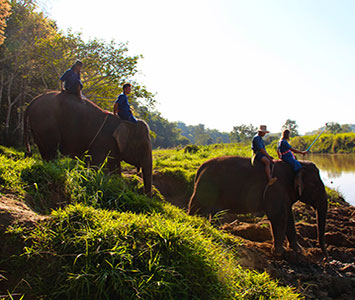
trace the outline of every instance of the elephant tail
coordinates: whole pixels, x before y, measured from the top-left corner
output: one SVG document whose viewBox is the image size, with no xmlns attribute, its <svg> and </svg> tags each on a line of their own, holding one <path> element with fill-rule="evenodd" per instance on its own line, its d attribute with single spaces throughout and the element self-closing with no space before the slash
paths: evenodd
<svg viewBox="0 0 355 300">
<path fill-rule="evenodd" d="M 29 114 L 29 107 L 27 107 L 24 113 L 24 118 L 23 122 L 24 126 L 24 142 L 26 149 L 25 157 L 30 157 L 32 156 L 32 152 L 30 142 L 30 133 Z"/>
</svg>

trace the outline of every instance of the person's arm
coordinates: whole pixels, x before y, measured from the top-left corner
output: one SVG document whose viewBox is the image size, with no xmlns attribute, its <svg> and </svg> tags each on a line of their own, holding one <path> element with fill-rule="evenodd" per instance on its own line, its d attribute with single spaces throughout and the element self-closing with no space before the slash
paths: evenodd
<svg viewBox="0 0 355 300">
<path fill-rule="evenodd" d="M 305 151 L 300 151 L 291 147 L 290 149 L 292 152 L 305 155 L 307 152 Z"/>
<path fill-rule="evenodd" d="M 118 104 L 116 101 L 114 104 L 113 111 L 114 115 L 117 115 L 118 113 Z"/>
<path fill-rule="evenodd" d="M 270 161 L 273 161 L 273 157 L 268 154 L 265 149 L 266 148 L 261 148 L 259 151 L 265 155 Z"/>
<path fill-rule="evenodd" d="M 60 78 L 60 83 L 61 91 L 64 91 L 64 89 L 63 85 L 67 78 L 70 72 L 70 70 L 67 70 L 67 72 L 66 70 Z"/>
</svg>

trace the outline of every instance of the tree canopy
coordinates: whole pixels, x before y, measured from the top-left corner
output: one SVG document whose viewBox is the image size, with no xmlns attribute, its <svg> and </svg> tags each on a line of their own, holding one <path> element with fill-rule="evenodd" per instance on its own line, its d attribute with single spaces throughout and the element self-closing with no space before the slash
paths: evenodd
<svg viewBox="0 0 355 300">
<path fill-rule="evenodd" d="M 83 63 L 82 76 L 84 84 L 83 94 L 103 108 L 112 110 L 112 103 L 122 91 L 123 82 L 131 82 L 133 86 L 133 91 L 130 97 L 130 101 L 137 112 L 140 105 L 154 108 L 154 98 L 152 93 L 148 92 L 145 86 L 135 81 L 134 76 L 138 71 L 137 66 L 138 60 L 143 56 L 139 55 L 133 56 L 129 55 L 127 44 L 113 41 L 108 43 L 98 39 L 84 41 L 80 33 L 64 33 L 59 31 L 54 21 L 45 16 L 42 12 L 38 12 L 36 4 L 30 0 L 23 0 L 19 1 L 11 1 L 11 13 L 1 9 L 0 21 L 5 20 L 7 25 L 4 32 L 5 39 L 0 48 L 0 130 L 2 139 L 1 144 L 18 145 L 22 142 L 22 123 L 24 109 L 33 97 L 48 90 L 55 90 L 59 88 L 59 76 L 79 58 Z"/>
<path fill-rule="evenodd" d="M 282 131 L 286 129 L 290 130 L 290 137 L 294 137 L 299 135 L 298 130 L 298 126 L 295 120 L 287 119 L 281 129 Z"/>
</svg>

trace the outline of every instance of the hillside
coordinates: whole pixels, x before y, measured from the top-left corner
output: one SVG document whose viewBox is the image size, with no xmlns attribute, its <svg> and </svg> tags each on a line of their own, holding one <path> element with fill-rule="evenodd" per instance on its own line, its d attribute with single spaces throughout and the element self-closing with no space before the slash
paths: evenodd
<svg viewBox="0 0 355 300">
<path fill-rule="evenodd" d="M 191 190 L 193 177 L 199 164 L 210 157 L 225 154 L 246 155 L 247 149 L 218 145 L 212 145 L 207 147 L 154 151 L 154 183 L 158 189 L 151 200 L 142 195 L 142 183 L 131 167 L 125 165 L 126 177 L 109 176 L 100 169 L 96 171 L 86 168 L 82 162 L 64 158 L 52 163 L 43 163 L 38 157 L 23 159 L 23 153 L 2 147 L 0 170 L 1 198 L 0 205 L 0 275 L 0 295 L 26 295 L 25 299 L 34 299 L 43 296 L 47 299 L 163 299 L 302 299 L 342 299 L 351 296 L 355 291 L 354 242 L 354 207 L 349 206 L 333 192 L 328 191 L 331 205 L 328 218 L 327 239 L 330 260 L 327 264 L 321 263 L 320 251 L 316 244 L 313 212 L 308 207 L 296 206 L 297 228 L 305 254 L 299 257 L 289 250 L 284 257 L 277 259 L 270 254 L 271 244 L 268 223 L 264 217 L 241 216 L 232 224 L 216 224 L 212 226 L 203 218 L 187 216 L 185 211 L 168 203 L 173 202 L 183 208 Z"/>
</svg>

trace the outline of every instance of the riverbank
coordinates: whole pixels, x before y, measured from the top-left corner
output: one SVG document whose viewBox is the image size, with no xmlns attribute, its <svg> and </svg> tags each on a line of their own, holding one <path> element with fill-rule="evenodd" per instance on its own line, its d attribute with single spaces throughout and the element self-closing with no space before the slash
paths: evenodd
<svg viewBox="0 0 355 300">
<path fill-rule="evenodd" d="M 355 133 L 351 132 L 347 133 L 331 134 L 328 133 L 322 134 L 317 141 L 310 150 L 311 153 L 326 153 L 331 154 L 338 153 L 355 153 Z M 299 136 L 292 138 L 291 142 L 292 146 L 296 149 L 306 150 L 310 146 L 317 136 L 318 135 L 311 135 L 307 136 Z"/>
</svg>

